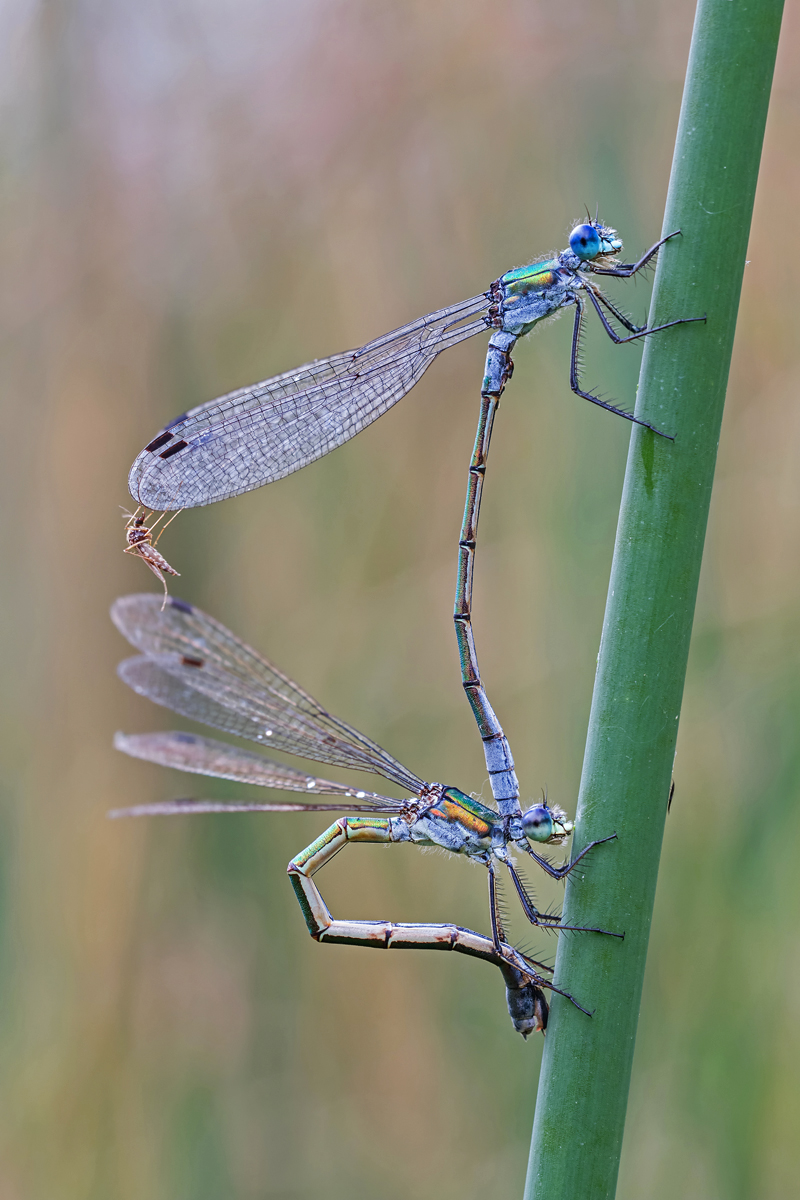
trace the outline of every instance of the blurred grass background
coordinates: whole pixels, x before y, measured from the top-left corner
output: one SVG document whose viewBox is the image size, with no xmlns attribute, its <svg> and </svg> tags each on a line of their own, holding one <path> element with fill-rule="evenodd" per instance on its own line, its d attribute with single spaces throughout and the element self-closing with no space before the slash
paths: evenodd
<svg viewBox="0 0 800 1200">
<path fill-rule="evenodd" d="M 521 1193 L 541 1048 L 512 1034 L 500 978 L 480 964 L 431 954 L 385 956 L 312 944 L 284 874 L 286 861 L 325 827 L 323 815 L 107 823 L 106 809 L 181 794 L 238 794 L 115 755 L 112 732 L 174 727 L 168 715 L 125 691 L 113 668 L 128 651 L 106 616 L 115 595 L 156 586 L 144 565 L 122 556 L 127 467 L 164 420 L 212 395 L 365 340 L 484 287 L 505 269 L 560 246 L 585 203 L 620 230 L 632 255 L 658 237 L 693 14 L 693 4 L 522 0 L 206 2 L 7 1 L 0 11 L 3 501 L 2 789 L 0 806 L 0 1200 L 267 1200 L 504 1197 Z M 790 259 L 798 181 L 799 28 L 790 9 L 779 58 L 740 316 L 645 991 L 619 1197 L 784 1198 L 796 1187 L 800 1057 L 797 918 L 800 769 L 800 358 Z M 460 686 L 451 617 L 456 545 L 486 340 L 450 351 L 396 410 L 339 452 L 274 487 L 178 518 L 160 547 L 182 574 L 172 591 L 206 608 L 420 774 L 489 795 L 480 745 Z M 510 737 L 526 799 L 542 789 L 573 813 L 629 430 L 568 392 L 569 320 L 522 344 L 496 427 L 479 547 L 475 624 L 485 683 Z M 351 847 L 319 881 L 338 915 L 455 921 L 486 929 L 485 878 L 462 862 L 406 850 Z M 631 403 L 640 352 L 612 347 L 594 331 L 587 347 L 587 382 Z M 646 313 L 648 288 L 629 284 L 615 292 L 638 319 Z"/>
</svg>

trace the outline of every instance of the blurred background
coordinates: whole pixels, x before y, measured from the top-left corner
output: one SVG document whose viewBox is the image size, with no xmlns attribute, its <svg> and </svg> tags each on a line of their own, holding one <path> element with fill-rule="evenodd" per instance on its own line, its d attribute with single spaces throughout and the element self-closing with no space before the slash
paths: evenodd
<svg viewBox="0 0 800 1200">
<path fill-rule="evenodd" d="M 127 468 L 166 419 L 213 395 L 364 341 L 433 309 L 479 292 L 507 268 L 561 247 L 585 203 L 619 229 L 632 256 L 658 238 L 693 17 L 691 0 L 636 5 L 627 0 L 451 0 L 378 4 L 365 0 L 5 1 L 0 9 L 3 501 L 2 788 L 0 795 L 0 1200 L 243 1200 L 497 1198 L 521 1194 L 542 1043 L 512 1033 L 499 974 L 472 960 L 314 945 L 284 874 L 287 861 L 328 825 L 327 816 L 237 816 L 108 823 L 107 809 L 178 795 L 243 795 L 115 754 L 112 735 L 180 724 L 123 688 L 114 667 L 129 651 L 106 615 L 115 595 L 158 588 L 144 565 L 122 554 Z M 797 917 L 800 816 L 800 336 L 786 253 L 776 234 L 797 205 L 800 29 L 790 8 L 779 57 L 745 279 L 653 931 L 619 1192 L 623 1200 L 784 1198 L 796 1191 L 800 1014 Z M 486 341 L 480 337 L 446 354 L 401 405 L 342 450 L 271 488 L 178 518 L 159 547 L 182 574 L 171 590 L 208 610 L 421 775 L 489 795 L 481 748 L 460 684 L 451 617 L 455 553 Z M 475 629 L 486 686 L 511 739 L 525 800 L 547 793 L 574 814 L 629 428 L 568 392 L 569 319 L 521 344 L 496 428 L 478 555 Z M 350 917 L 453 921 L 486 930 L 485 877 L 466 863 L 404 848 L 352 847 L 320 879 L 333 913 Z M 641 351 L 614 347 L 592 330 L 585 381 L 631 404 Z M 648 286 L 628 284 L 615 292 L 637 319 L 647 314 Z"/>
</svg>

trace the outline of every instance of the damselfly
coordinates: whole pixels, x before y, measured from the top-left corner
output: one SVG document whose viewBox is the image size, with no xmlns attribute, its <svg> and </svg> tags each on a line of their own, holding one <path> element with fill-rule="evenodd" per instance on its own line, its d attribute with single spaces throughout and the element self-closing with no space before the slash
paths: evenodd
<svg viewBox="0 0 800 1200">
<path fill-rule="evenodd" d="M 616 259 L 623 246 L 615 231 L 596 220 L 574 227 L 564 252 L 505 273 L 480 295 L 432 313 L 356 349 L 313 362 L 200 405 L 172 420 L 137 456 L 129 476 L 130 491 L 137 503 L 162 512 L 181 507 L 201 506 L 252 490 L 293 473 L 349 440 L 399 401 L 418 381 L 440 352 L 489 328 L 492 332 L 482 393 L 498 396 L 511 372 L 510 354 L 518 338 L 564 307 L 575 306 L 569 386 L 574 393 L 626 419 L 669 437 L 644 416 L 636 416 L 580 387 L 579 348 L 587 298 L 614 343 L 629 342 L 697 318 L 680 318 L 652 328 L 635 325 L 601 290 L 591 275 L 630 278 L 651 263 L 661 246 L 680 231 L 659 240 L 635 263 L 622 264 Z M 610 324 L 606 311 L 629 332 L 621 337 Z"/>
<path fill-rule="evenodd" d="M 542 802 L 507 818 L 455 787 L 425 782 L 365 735 L 327 711 L 305 691 L 218 622 L 191 605 L 171 596 L 163 609 L 154 595 L 133 595 L 117 599 L 111 610 L 115 625 L 140 653 L 120 664 L 119 675 L 134 691 L 184 716 L 224 732 L 312 760 L 382 776 L 410 794 L 402 800 L 308 774 L 232 744 L 185 732 L 116 735 L 115 746 L 130 755 L 185 771 L 304 794 L 302 803 L 263 803 L 178 800 L 115 811 L 114 816 L 228 812 L 333 811 L 368 815 L 343 816 L 289 863 L 288 871 L 311 935 L 316 940 L 384 948 L 413 947 L 455 950 L 498 965 L 506 981 L 508 1006 L 515 1028 L 525 1036 L 546 1026 L 548 1008 L 542 988 L 561 993 L 585 1013 L 583 1006 L 541 974 L 551 970 L 508 943 L 498 903 L 499 870 L 507 871 L 528 922 L 542 929 L 605 933 L 609 931 L 562 925 L 557 915 L 540 912 L 510 853 L 514 850 L 530 857 L 553 878 L 563 879 L 598 841 L 590 844 L 570 863 L 557 868 L 533 846 L 564 843 L 573 827 L 559 807 Z M 311 877 L 350 841 L 431 845 L 468 857 L 488 869 L 491 937 L 450 924 L 405 924 L 383 921 L 344 921 L 333 918 Z M 335 803 L 319 803 L 318 796 L 340 797 Z"/>
<path fill-rule="evenodd" d="M 161 514 L 149 528 L 146 520 L 155 514 L 142 511 L 141 504 L 132 515 L 124 511 L 123 515 L 127 520 L 125 532 L 127 544 L 123 552 L 140 557 L 160 580 L 164 589 L 164 605 L 168 594 L 165 573 L 179 578 L 179 574 L 156 548 L 161 536 L 181 510 L 175 513 L 162 527 L 154 541 L 153 535 L 157 526 L 166 513 Z"/>
<path fill-rule="evenodd" d="M 518 784 L 508 743 L 482 686 L 471 624 L 472 587 L 480 505 L 494 419 L 501 395 L 513 369 L 511 354 L 518 338 L 530 332 L 539 322 L 570 306 L 575 306 L 569 386 L 578 395 L 630 421 L 669 438 L 645 417 L 632 414 L 581 387 L 578 359 L 587 299 L 611 340 L 619 344 L 705 317 L 677 319 L 656 327 L 636 326 L 601 290 L 592 276 L 631 277 L 652 263 L 660 247 L 680 231 L 659 240 L 635 263 L 619 263 L 622 244 L 615 231 L 596 220 L 574 227 L 567 248 L 555 256 L 506 273 L 483 294 L 428 315 L 357 349 L 322 359 L 198 406 L 170 422 L 139 454 L 129 474 L 129 489 L 138 502 L 166 511 L 178 506 L 195 507 L 225 499 L 287 476 L 349 440 L 396 403 L 416 383 L 440 352 L 487 329 L 491 331 L 481 392 L 481 405 L 461 532 L 454 615 L 463 683 L 482 737 L 493 793 L 502 815 L 518 813 Z M 614 332 L 606 311 L 628 331 L 627 337 Z"/>
</svg>

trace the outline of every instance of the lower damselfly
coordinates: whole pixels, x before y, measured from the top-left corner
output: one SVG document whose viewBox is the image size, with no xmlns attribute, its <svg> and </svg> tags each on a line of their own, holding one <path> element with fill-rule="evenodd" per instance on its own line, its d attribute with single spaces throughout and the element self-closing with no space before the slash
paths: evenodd
<svg viewBox="0 0 800 1200">
<path fill-rule="evenodd" d="M 562 924 L 559 915 L 538 910 L 531 890 L 511 856 L 514 851 L 531 858 L 553 878 L 563 880 L 598 842 L 589 843 L 572 862 L 557 867 L 534 846 L 563 844 L 573 827 L 560 808 L 542 801 L 511 818 L 453 786 L 425 782 L 368 737 L 330 713 L 289 678 L 213 618 L 182 600 L 145 594 L 120 597 L 110 610 L 115 625 L 139 653 L 120 664 L 119 675 L 135 692 L 189 719 L 277 750 L 341 768 L 380 775 L 408 793 L 400 799 L 311 775 L 239 746 L 192 733 L 178 731 L 115 736 L 116 747 L 132 756 L 184 771 L 303 794 L 302 802 L 269 803 L 183 799 L 116 810 L 112 816 L 174 815 L 191 813 L 320 811 L 359 814 L 342 816 L 288 864 L 288 872 L 312 937 L 318 941 L 382 948 L 411 947 L 457 951 L 495 964 L 503 974 L 513 1027 L 525 1036 L 546 1026 L 548 1010 L 543 988 L 563 995 L 584 1013 L 582 1004 L 547 978 L 552 969 L 508 942 L 498 898 L 504 874 L 510 879 L 526 919 L 538 929 L 624 936 L 600 929 Z M 312 876 L 349 842 L 404 843 L 438 847 L 483 865 L 488 871 L 490 936 L 450 924 L 407 924 L 385 921 L 339 920 L 332 916 Z M 325 796 L 339 797 L 334 803 L 318 801 Z"/>
</svg>

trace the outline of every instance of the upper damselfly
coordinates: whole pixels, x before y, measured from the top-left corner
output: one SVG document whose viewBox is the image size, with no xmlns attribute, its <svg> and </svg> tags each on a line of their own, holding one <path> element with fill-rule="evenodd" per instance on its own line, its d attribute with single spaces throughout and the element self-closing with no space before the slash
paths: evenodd
<svg viewBox="0 0 800 1200">
<path fill-rule="evenodd" d="M 604 294 L 592 276 L 631 277 L 650 264 L 661 246 L 680 231 L 659 240 L 636 263 L 619 263 L 622 244 L 615 230 L 596 220 L 574 227 L 565 251 L 503 274 L 486 292 L 427 315 L 358 348 L 315 361 L 205 403 L 173 419 L 138 455 L 129 474 L 129 488 L 136 502 L 159 512 L 200 506 L 238 495 L 289 475 L 348 441 L 389 409 L 416 384 L 440 352 L 488 329 L 494 332 L 489 346 L 507 362 L 516 340 L 559 309 L 576 307 L 570 369 L 570 388 L 576 394 L 628 420 L 670 437 L 644 414 L 636 415 L 580 387 L 578 352 L 587 300 L 614 343 L 628 342 L 697 318 L 680 318 L 652 328 L 636 325 Z M 625 337 L 614 331 L 606 312 L 628 331 Z M 496 370 L 487 370 L 485 386 L 494 387 Z"/>
</svg>

